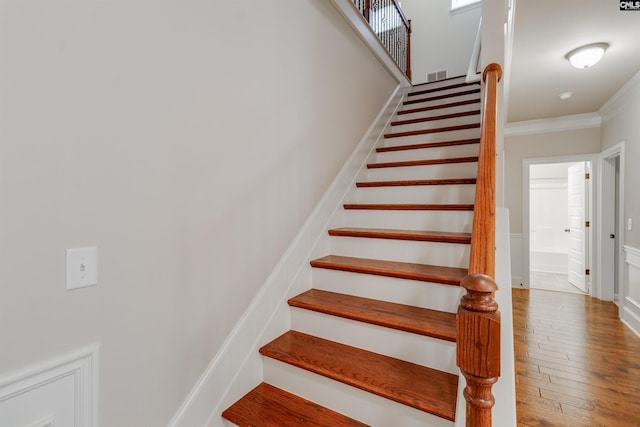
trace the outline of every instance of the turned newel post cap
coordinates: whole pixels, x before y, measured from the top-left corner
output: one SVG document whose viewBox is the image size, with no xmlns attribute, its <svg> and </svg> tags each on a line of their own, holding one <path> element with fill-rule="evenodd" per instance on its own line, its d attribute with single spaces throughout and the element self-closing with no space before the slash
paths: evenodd
<svg viewBox="0 0 640 427">
<path fill-rule="evenodd" d="M 483 72 L 482 79 L 485 83 L 486 82 L 487 74 L 490 72 L 496 72 L 498 73 L 497 77 L 497 81 L 500 81 L 502 77 L 502 68 L 499 64 L 495 63 L 491 63 L 485 68 Z"/>
<path fill-rule="evenodd" d="M 461 282 L 461 286 L 466 289 L 467 293 L 462 297 L 461 306 L 469 311 L 480 312 L 496 312 L 498 309 L 498 305 L 494 298 L 494 293 L 499 289 L 494 279 L 487 275 L 475 273 L 466 276 Z"/>
</svg>

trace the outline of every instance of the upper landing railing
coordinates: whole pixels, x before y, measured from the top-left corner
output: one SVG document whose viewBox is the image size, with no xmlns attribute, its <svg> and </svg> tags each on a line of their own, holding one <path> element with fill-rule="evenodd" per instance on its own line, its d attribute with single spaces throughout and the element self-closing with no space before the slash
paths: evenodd
<svg viewBox="0 0 640 427">
<path fill-rule="evenodd" d="M 411 21 L 406 18 L 397 0 L 353 0 L 355 5 L 365 18 L 371 27 L 405 75 L 411 82 L 411 58 L 410 53 L 411 25 Z"/>
</svg>

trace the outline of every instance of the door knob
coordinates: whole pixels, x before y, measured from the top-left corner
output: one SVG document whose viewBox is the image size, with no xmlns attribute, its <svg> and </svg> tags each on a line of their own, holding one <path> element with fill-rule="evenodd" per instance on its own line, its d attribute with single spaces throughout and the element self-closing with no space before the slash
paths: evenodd
<svg viewBox="0 0 640 427">
<path fill-rule="evenodd" d="M 569 233 L 570 231 L 570 229 L 568 228 L 563 230 L 565 231 L 563 232 L 565 232 Z"/>
<path fill-rule="evenodd" d="M 614 240 L 615 236 L 614 234 L 610 234 L 609 236 L 612 240 L 613 238 Z"/>
</svg>

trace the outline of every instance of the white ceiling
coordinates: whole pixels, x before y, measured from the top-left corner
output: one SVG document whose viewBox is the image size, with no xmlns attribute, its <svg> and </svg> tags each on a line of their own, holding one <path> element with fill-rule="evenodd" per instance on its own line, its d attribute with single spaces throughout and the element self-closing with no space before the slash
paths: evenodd
<svg viewBox="0 0 640 427">
<path fill-rule="evenodd" d="M 619 11 L 619 0 L 517 0 L 515 9 L 513 50 L 508 122 L 515 122 L 594 112 L 598 111 L 609 98 L 640 70 L 640 11 Z M 610 46 L 601 62 L 588 69 L 574 69 L 565 58 L 566 53 L 580 46 L 597 42 L 606 42 Z M 569 100 L 561 101 L 558 96 L 561 92 L 574 92 Z"/>
</svg>

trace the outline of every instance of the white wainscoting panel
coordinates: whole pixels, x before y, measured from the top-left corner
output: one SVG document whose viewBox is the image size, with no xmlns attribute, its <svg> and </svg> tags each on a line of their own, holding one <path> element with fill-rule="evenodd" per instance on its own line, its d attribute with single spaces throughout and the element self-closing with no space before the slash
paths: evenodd
<svg viewBox="0 0 640 427">
<path fill-rule="evenodd" d="M 522 234 L 518 233 L 510 233 L 510 247 L 511 269 L 511 283 L 512 287 L 517 288 L 521 288 L 523 283 L 522 247 L 523 243 L 523 238 Z"/>
<path fill-rule="evenodd" d="M 98 381 L 98 357 L 99 345 L 95 344 L 65 355 L 5 376 L 0 379 L 0 425 L 9 427 L 97 427 Z"/>
<path fill-rule="evenodd" d="M 624 293 L 621 310 L 621 320 L 635 333 L 640 336 L 640 250 L 629 246 L 624 246 L 625 262 L 625 273 L 624 275 L 625 281 L 623 285 Z"/>
</svg>

